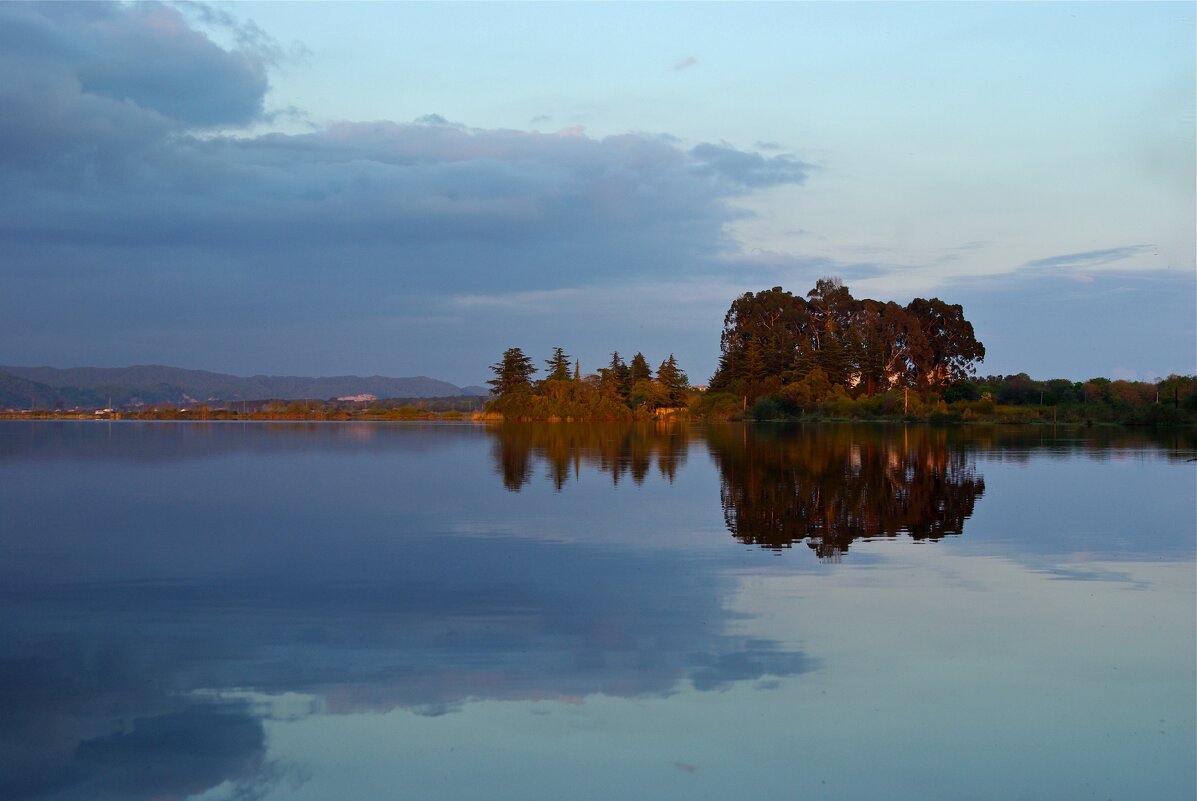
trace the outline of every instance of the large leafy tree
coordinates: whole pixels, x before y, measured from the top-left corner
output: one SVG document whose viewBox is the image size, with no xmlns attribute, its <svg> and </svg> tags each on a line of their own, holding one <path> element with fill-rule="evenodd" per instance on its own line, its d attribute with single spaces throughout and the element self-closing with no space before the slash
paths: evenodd
<svg viewBox="0 0 1197 801">
<path fill-rule="evenodd" d="M 971 324 L 964 319 L 962 309 L 937 300 L 916 299 L 907 307 L 865 299 L 856 300 L 838 278 L 823 278 L 803 299 L 777 287 L 757 293 L 747 293 L 733 301 L 724 321 L 719 366 L 710 383 L 711 390 L 740 393 L 750 400 L 760 395 L 775 393 L 819 370 L 832 385 L 869 395 L 898 386 L 942 387 L 974 373 L 974 365 L 984 357 L 984 347 L 976 340 Z"/>
<path fill-rule="evenodd" d="M 926 342 L 916 320 L 901 306 L 891 301 L 884 304 L 870 300 L 864 300 L 858 319 L 863 346 L 859 364 L 860 380 L 867 395 L 897 386 L 909 386 L 916 383 L 915 360 L 926 351 Z"/>
<path fill-rule="evenodd" d="M 919 382 L 935 388 L 975 375 L 975 364 L 984 359 L 985 351 L 983 344 L 977 341 L 972 325 L 964 317 L 961 304 L 950 305 L 937 298 L 928 299 L 916 298 L 907 307 L 907 312 L 913 319 L 923 337 L 923 347 L 919 353 L 911 355 Z"/>
<path fill-rule="evenodd" d="M 522 393 L 530 393 L 533 389 L 531 379 L 536 372 L 532 359 L 524 354 L 520 348 L 514 347 L 506 350 L 503 355 L 502 360 L 490 367 L 497 377 L 486 382 L 493 387 L 492 393 L 500 397 Z"/>
<path fill-rule="evenodd" d="M 808 312 L 812 322 L 809 332 L 813 339 L 816 349 L 822 350 L 828 347 L 827 338 L 836 338 L 843 341 L 849 329 L 853 327 L 856 314 L 860 304 L 854 300 L 846 286 L 837 278 L 822 278 L 817 281 L 815 287 L 807 294 L 808 302 Z"/>
<path fill-rule="evenodd" d="M 756 293 L 746 293 L 734 301 L 725 316 L 719 367 L 710 382 L 710 389 L 755 395 L 755 388 L 765 376 L 781 376 L 795 367 L 795 362 L 804 343 L 811 349 L 811 323 L 807 302 L 778 287 Z"/>
</svg>

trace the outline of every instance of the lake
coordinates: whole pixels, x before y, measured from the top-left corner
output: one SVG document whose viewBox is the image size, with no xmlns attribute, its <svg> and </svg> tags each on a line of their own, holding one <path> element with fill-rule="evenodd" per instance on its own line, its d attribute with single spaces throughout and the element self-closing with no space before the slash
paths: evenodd
<svg viewBox="0 0 1197 801">
<path fill-rule="evenodd" d="M 7 799 L 952 799 L 1190 799 L 1197 781 L 1197 440 L 1192 432 L 903 426 L 706 426 L 165 423 L 0 422 L 0 797 Z"/>
</svg>

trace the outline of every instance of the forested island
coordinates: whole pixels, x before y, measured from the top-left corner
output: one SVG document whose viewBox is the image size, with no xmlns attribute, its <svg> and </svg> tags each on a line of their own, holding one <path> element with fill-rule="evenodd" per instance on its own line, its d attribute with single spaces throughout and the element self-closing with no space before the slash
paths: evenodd
<svg viewBox="0 0 1197 801">
<path fill-rule="evenodd" d="M 976 367 L 986 352 L 960 307 L 935 298 L 916 298 L 906 305 L 854 297 L 838 278 L 824 278 L 802 298 L 778 287 L 736 297 L 725 316 L 718 367 L 707 387 L 693 388 L 672 353 L 653 374 L 641 352 L 627 366 L 616 351 L 607 366 L 585 377 L 560 347 L 546 363 L 546 377 L 536 382 L 534 362 L 518 348 L 509 348 L 494 366 L 488 413 L 508 419 L 645 419 L 681 415 L 710 420 L 897 420 L 1189 424 L 1197 422 L 1197 376 L 1172 376 L 1155 383 L 1094 378 L 1082 383 L 1061 379 L 1037 381 L 1024 374 L 977 378 Z"/>
<path fill-rule="evenodd" d="M 672 353 L 655 365 L 640 351 L 627 360 L 614 351 L 606 364 L 590 374 L 560 346 L 539 367 L 520 347 L 509 347 L 490 369 L 489 397 L 471 394 L 427 397 L 429 390 L 473 391 L 426 379 L 359 378 L 311 379 L 256 377 L 250 379 L 169 368 L 130 368 L 120 374 L 150 371 L 156 383 L 149 387 L 116 387 L 116 394 L 173 397 L 188 393 L 163 381 L 168 378 L 196 392 L 235 396 L 202 402 L 154 401 L 94 409 L 97 393 L 113 397 L 110 370 L 92 370 L 94 388 L 50 387 L 5 373 L 15 396 L 34 400 L 31 406 L 0 411 L 2 417 L 113 418 L 164 420 L 537 420 L 626 421 L 683 418 L 716 421 L 833 420 L 1168 425 L 1197 425 L 1197 375 L 1172 375 L 1155 383 L 1097 378 L 1081 382 L 1064 379 L 1034 380 L 1026 374 L 977 376 L 977 367 L 986 354 L 961 306 L 935 298 L 916 298 L 906 305 L 854 297 L 839 279 L 823 278 L 804 297 L 777 287 L 735 297 L 724 318 L 718 367 L 706 386 L 694 386 Z M 363 386 L 419 388 L 425 397 L 380 398 L 360 393 L 323 400 L 274 396 L 252 401 L 245 396 L 254 391 L 350 392 Z M 46 368 L 4 368 L 47 380 L 62 372 Z M 38 407 L 37 398 L 57 399 L 53 407 Z M 75 408 L 64 410 L 62 400 L 77 397 Z"/>
</svg>

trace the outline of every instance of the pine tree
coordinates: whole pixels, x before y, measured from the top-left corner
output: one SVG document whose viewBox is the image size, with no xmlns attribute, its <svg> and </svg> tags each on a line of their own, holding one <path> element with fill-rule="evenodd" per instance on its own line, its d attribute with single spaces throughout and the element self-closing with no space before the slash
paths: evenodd
<svg viewBox="0 0 1197 801">
<path fill-rule="evenodd" d="M 626 401 L 630 393 L 629 370 L 617 351 L 614 351 L 609 366 L 599 369 L 600 383 L 600 389 L 606 395 Z"/>
<path fill-rule="evenodd" d="M 817 364 L 822 369 L 833 386 L 846 386 L 849 374 L 853 371 L 848 350 L 839 336 L 832 330 L 828 330 L 824 335 L 822 348 L 817 353 Z"/>
<path fill-rule="evenodd" d="M 633 386 L 639 381 L 644 380 L 652 380 L 653 377 L 651 369 L 642 353 L 637 352 L 633 358 L 630 367 L 630 381 Z"/>
<path fill-rule="evenodd" d="M 675 356 L 671 353 L 667 360 L 662 362 L 657 371 L 657 380 L 666 392 L 668 405 L 678 407 L 686 405 L 688 397 L 688 376 L 678 366 Z"/>
<path fill-rule="evenodd" d="M 553 350 L 553 356 L 545 362 L 548 368 L 547 373 L 546 380 L 552 380 L 567 381 L 570 379 L 571 367 L 570 361 L 571 357 L 565 354 L 562 348 L 556 346 Z"/>
<path fill-rule="evenodd" d="M 525 355 L 519 347 L 506 349 L 501 361 L 490 367 L 497 377 L 486 382 L 493 387 L 492 393 L 497 396 L 503 396 L 521 393 L 530 393 L 532 389 L 531 378 L 537 370 L 533 367 L 531 358 Z"/>
</svg>

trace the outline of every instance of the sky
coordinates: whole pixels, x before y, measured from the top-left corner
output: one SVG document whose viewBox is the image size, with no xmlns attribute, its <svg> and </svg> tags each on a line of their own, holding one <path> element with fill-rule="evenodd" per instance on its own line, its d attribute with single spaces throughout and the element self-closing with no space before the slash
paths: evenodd
<svg viewBox="0 0 1197 801">
<path fill-rule="evenodd" d="M 735 296 L 776 286 L 804 295 L 821 276 L 840 276 L 855 296 L 899 301 L 935 296 L 961 305 L 988 353 L 979 374 L 1145 379 L 1197 371 L 1197 218 L 1195 6 L 1191 3 L 240 3 L 110 4 L 0 5 L 0 364 L 69 367 L 157 363 L 240 374 L 428 376 L 464 385 L 482 382 L 506 348 L 519 346 L 539 362 L 560 345 L 589 373 L 619 353 L 643 352 L 654 366 L 673 352 L 694 383 L 705 383 L 716 366 L 723 316 Z"/>
</svg>

